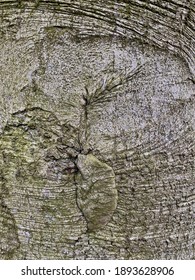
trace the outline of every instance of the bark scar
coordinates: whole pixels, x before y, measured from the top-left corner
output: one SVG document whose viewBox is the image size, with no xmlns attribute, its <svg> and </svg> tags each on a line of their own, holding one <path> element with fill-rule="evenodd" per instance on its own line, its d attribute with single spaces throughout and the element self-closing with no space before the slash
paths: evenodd
<svg viewBox="0 0 195 280">
<path fill-rule="evenodd" d="M 115 175 L 113 169 L 105 163 L 102 162 L 95 157 L 91 154 L 84 155 L 79 153 L 76 164 L 79 171 L 76 175 L 77 193 L 77 204 L 79 208 L 83 214 L 85 218 L 87 223 L 88 231 L 95 231 L 100 229 L 104 227 L 110 220 L 117 206 L 117 202 L 118 196 L 115 181 Z"/>
</svg>

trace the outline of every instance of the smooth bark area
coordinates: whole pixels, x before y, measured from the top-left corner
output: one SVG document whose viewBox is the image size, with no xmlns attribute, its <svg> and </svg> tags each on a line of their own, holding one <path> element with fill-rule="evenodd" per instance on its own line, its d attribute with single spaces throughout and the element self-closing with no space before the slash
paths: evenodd
<svg viewBox="0 0 195 280">
<path fill-rule="evenodd" d="M 74 1 L 63 0 L 11 1 L 0 1 L 0 195 L 0 259 L 195 259 L 195 182 L 194 178 L 195 120 L 195 2 L 180 0 L 130 0 L 102 1 L 98 0 Z"/>
</svg>

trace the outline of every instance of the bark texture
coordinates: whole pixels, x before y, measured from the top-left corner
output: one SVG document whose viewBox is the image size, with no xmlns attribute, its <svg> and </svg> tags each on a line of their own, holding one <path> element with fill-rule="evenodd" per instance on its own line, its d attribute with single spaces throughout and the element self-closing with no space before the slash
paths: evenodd
<svg viewBox="0 0 195 280">
<path fill-rule="evenodd" d="M 195 0 L 147 0 L 73 1 L 63 0 L 9 1 L 0 1 L 0 177 L 0 259 L 195 259 L 195 182 L 194 178 L 195 118 Z"/>
</svg>

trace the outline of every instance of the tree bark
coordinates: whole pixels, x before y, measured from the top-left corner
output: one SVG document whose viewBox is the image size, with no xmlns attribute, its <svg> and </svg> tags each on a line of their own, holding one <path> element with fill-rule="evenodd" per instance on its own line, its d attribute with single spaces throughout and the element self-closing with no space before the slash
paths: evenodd
<svg viewBox="0 0 195 280">
<path fill-rule="evenodd" d="M 103 1 L 97 0 L 75 1 L 64 0 L 10 1 L 0 1 L 0 80 L 0 177 L 0 259 L 195 259 L 195 222 L 194 147 L 195 101 L 195 1 L 175 0 L 170 1 L 146 0 L 127 0 Z"/>
</svg>

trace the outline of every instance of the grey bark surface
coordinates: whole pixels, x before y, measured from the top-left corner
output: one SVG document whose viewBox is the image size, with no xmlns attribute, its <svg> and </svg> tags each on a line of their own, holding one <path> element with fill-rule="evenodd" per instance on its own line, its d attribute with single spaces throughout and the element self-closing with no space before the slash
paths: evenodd
<svg viewBox="0 0 195 280">
<path fill-rule="evenodd" d="M 0 259 L 195 259 L 195 182 L 194 178 L 195 120 L 195 1 L 182 0 L 160 1 L 156 0 L 76 1 L 63 0 L 11 1 L 0 1 L 0 185 Z"/>
</svg>

